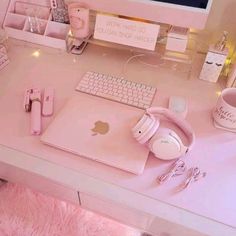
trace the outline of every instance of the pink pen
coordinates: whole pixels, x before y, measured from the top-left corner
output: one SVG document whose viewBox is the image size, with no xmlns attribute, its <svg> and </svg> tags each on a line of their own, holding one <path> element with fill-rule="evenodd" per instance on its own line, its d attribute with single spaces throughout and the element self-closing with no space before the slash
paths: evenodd
<svg viewBox="0 0 236 236">
<path fill-rule="evenodd" d="M 32 135 L 39 135 L 41 132 L 41 94 L 40 90 L 36 89 L 32 89 L 32 93 L 30 94 L 31 106 L 31 118 L 30 123 L 31 121 L 30 127 L 30 131 Z"/>
</svg>

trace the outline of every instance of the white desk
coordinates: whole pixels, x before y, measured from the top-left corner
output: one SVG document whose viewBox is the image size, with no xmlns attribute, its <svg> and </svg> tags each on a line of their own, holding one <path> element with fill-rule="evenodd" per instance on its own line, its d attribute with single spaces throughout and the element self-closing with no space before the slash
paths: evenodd
<svg viewBox="0 0 236 236">
<path fill-rule="evenodd" d="M 90 45 L 82 56 L 69 55 L 64 52 L 19 41 L 10 40 L 9 55 L 11 62 L 4 70 L 0 71 L 0 107 L 1 111 L 0 120 L 0 177 L 14 182 L 21 183 L 48 194 L 79 204 L 87 208 L 111 217 L 127 224 L 156 235 L 186 236 L 205 235 L 236 235 L 236 141 L 235 134 L 226 133 L 213 127 L 211 116 L 211 110 L 215 103 L 217 98 L 216 92 L 220 89 L 218 84 L 211 84 L 195 79 L 187 80 L 185 73 L 181 74 L 174 71 L 142 65 L 138 60 L 133 60 L 126 66 L 125 77 L 130 80 L 141 81 L 157 87 L 159 96 L 155 104 L 166 106 L 168 97 L 172 95 L 183 95 L 189 100 L 189 113 L 187 118 L 196 132 L 197 140 L 193 150 L 186 156 L 186 162 L 189 167 L 198 166 L 207 173 L 207 177 L 184 191 L 177 193 L 173 190 L 185 179 L 185 176 L 179 177 L 162 186 L 157 185 L 156 178 L 168 168 L 170 163 L 161 161 L 150 155 L 143 174 L 138 176 L 77 156 L 40 144 L 39 137 L 29 135 L 29 115 L 23 111 L 22 102 L 25 88 L 35 86 L 41 88 L 52 86 L 56 89 L 55 113 L 60 109 L 71 94 L 75 93 L 74 89 L 84 72 L 91 70 L 121 76 L 126 61 L 133 55 L 129 52 Z M 43 126 L 44 130 L 53 117 L 49 118 L 43 118 Z M 36 58 L 31 55 L 38 48 L 40 48 L 40 57 Z"/>
</svg>

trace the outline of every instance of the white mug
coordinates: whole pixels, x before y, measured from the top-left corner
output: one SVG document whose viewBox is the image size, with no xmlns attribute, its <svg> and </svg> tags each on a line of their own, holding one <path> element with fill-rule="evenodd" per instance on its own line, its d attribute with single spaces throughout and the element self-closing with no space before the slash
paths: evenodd
<svg viewBox="0 0 236 236">
<path fill-rule="evenodd" d="M 223 90 L 219 98 L 218 98 L 216 106 L 213 111 L 213 117 L 216 124 L 222 126 L 223 128 L 230 129 L 236 129 L 236 88 L 227 88 Z"/>
</svg>

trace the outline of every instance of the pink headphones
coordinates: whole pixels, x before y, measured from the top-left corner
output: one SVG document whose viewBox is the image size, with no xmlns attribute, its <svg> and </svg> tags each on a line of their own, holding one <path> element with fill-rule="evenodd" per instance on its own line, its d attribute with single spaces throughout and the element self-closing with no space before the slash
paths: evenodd
<svg viewBox="0 0 236 236">
<path fill-rule="evenodd" d="M 136 140 L 141 144 L 147 144 L 151 152 L 153 152 L 155 156 L 161 159 L 166 160 L 170 160 L 178 158 L 186 153 L 191 149 L 193 145 L 195 140 L 195 136 L 194 132 L 190 126 L 185 120 L 178 117 L 172 112 L 168 109 L 160 107 L 151 107 L 146 110 L 146 112 L 143 116 L 138 122 L 132 130 L 133 135 Z M 184 133 L 188 139 L 190 145 L 186 146 L 184 145 L 180 137 L 172 130 L 167 128 L 163 128 L 159 127 L 160 123 L 159 119 L 154 116 L 157 115 L 162 115 L 172 122 L 174 122 Z"/>
</svg>

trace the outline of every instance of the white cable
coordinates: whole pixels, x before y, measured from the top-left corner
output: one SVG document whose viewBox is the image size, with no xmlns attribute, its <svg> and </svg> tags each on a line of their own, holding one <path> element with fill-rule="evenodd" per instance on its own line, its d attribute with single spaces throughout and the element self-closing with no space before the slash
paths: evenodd
<svg viewBox="0 0 236 236">
<path fill-rule="evenodd" d="M 122 76 L 124 77 L 126 69 L 127 66 L 130 61 L 138 57 L 146 56 L 144 55 L 146 54 L 138 54 L 134 55 L 128 58 L 124 64 L 122 70 Z"/>
</svg>

